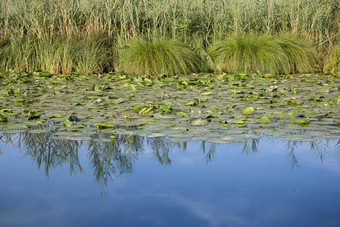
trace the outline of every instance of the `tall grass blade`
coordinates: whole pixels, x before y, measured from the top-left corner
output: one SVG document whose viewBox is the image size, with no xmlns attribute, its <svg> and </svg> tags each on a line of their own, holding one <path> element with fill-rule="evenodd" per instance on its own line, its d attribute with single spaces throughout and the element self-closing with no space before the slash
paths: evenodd
<svg viewBox="0 0 340 227">
<path fill-rule="evenodd" d="M 196 54 L 179 41 L 159 39 L 152 41 L 148 41 L 141 39 L 133 40 L 127 43 L 126 48 L 120 51 L 119 62 L 119 70 L 129 74 L 141 74 L 154 75 L 165 74 L 169 75 L 184 74 L 188 74 L 194 72 L 199 72 L 201 69 L 201 60 Z"/>
</svg>

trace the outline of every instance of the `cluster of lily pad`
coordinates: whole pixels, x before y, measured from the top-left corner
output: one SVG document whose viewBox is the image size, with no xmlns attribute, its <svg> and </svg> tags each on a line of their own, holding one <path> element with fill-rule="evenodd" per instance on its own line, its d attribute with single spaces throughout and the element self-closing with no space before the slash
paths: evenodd
<svg viewBox="0 0 340 227">
<path fill-rule="evenodd" d="M 110 139 L 115 139 L 116 134 L 138 135 L 152 137 L 166 136 L 176 141 L 201 140 L 223 143 L 242 141 L 248 138 L 259 138 L 264 135 L 273 135 L 284 139 L 303 140 L 311 140 L 315 137 L 340 138 L 340 77 L 320 75 L 298 75 L 278 76 L 256 73 L 224 74 L 196 74 L 170 77 L 163 75 L 154 77 L 144 76 L 129 76 L 121 74 L 106 74 L 93 77 L 86 75 L 55 75 L 44 73 L 19 73 L 7 72 L 0 75 L 0 131 L 10 133 L 28 131 L 35 133 L 52 131 L 56 133 L 53 139 L 91 140 L 93 135 L 99 132 L 111 135 Z"/>
</svg>

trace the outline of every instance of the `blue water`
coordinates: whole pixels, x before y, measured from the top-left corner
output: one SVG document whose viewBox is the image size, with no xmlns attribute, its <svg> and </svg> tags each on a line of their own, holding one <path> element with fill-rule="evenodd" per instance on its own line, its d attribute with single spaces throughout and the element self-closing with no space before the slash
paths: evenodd
<svg viewBox="0 0 340 227">
<path fill-rule="evenodd" d="M 86 142 L 49 140 L 46 146 L 46 138 L 38 136 L 24 140 L 20 137 L 12 135 L 10 143 L 8 134 L 7 137 L 2 136 L 0 144 L 0 226 L 229 226 L 340 226 L 340 150 L 339 141 L 320 139 L 315 142 L 291 142 L 268 138 L 253 141 L 249 140 L 245 150 L 245 143 L 221 144 L 212 144 L 195 141 L 184 143 L 174 143 L 166 139 L 153 139 L 139 138 L 138 146 L 131 141 L 114 148 L 106 143 L 93 143 L 102 147 L 96 150 Z M 68 148 L 56 149 L 64 143 L 68 144 Z M 101 155 L 106 152 L 110 155 Z"/>
</svg>

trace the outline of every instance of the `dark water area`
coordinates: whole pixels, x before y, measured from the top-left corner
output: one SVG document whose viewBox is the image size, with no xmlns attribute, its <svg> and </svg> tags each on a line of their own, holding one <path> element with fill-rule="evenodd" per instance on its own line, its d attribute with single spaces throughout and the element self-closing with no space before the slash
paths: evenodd
<svg viewBox="0 0 340 227">
<path fill-rule="evenodd" d="M 132 136 L 117 136 L 115 140 L 102 139 L 90 141 L 64 140 L 56 140 L 49 134 L 20 133 L 22 134 L 0 134 L 0 226 L 340 226 L 340 139 L 319 139 L 314 141 L 302 142 L 279 140 L 273 137 L 265 137 L 261 139 L 250 139 L 240 143 L 218 144 L 199 141 L 175 142 L 163 137 L 151 138 Z"/>
</svg>

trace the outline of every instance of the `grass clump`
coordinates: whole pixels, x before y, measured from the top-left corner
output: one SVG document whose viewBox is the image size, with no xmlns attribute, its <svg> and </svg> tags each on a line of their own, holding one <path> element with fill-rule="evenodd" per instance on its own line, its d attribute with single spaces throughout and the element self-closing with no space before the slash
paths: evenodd
<svg viewBox="0 0 340 227">
<path fill-rule="evenodd" d="M 129 74 L 153 75 L 152 76 L 163 74 L 172 75 L 183 74 L 187 74 L 201 71 L 201 59 L 191 50 L 185 46 L 182 42 L 174 40 L 157 39 L 152 41 L 148 41 L 141 39 L 135 39 L 128 42 L 125 48 L 120 51 L 119 56 L 119 70 Z"/>
<path fill-rule="evenodd" d="M 301 39 L 299 37 L 288 35 L 281 35 L 274 38 L 278 43 L 289 60 L 289 66 L 290 70 L 289 73 L 304 73 L 313 72 L 317 70 L 318 66 L 318 60 L 316 50 L 314 49 L 309 41 Z"/>
<path fill-rule="evenodd" d="M 334 48 L 333 54 L 330 57 L 326 62 L 325 66 L 324 67 L 324 72 L 326 73 L 335 74 L 339 74 L 340 72 L 340 44 L 337 44 Z"/>
<path fill-rule="evenodd" d="M 315 50 L 306 42 L 296 37 L 286 36 L 277 36 L 261 35 L 250 34 L 246 35 L 233 35 L 222 41 L 216 42 L 209 47 L 208 52 L 213 62 L 213 68 L 218 71 L 231 72 L 251 72 L 258 70 L 264 73 L 283 74 L 309 72 L 313 72 L 317 64 L 317 59 Z"/>
<path fill-rule="evenodd" d="M 215 70 L 227 72 L 248 72 L 258 70 L 264 73 L 271 73 L 276 74 L 285 73 L 289 73 L 290 70 L 289 65 L 289 60 L 283 51 L 281 47 L 272 37 L 267 35 L 261 36 L 250 34 L 248 35 L 233 35 L 222 41 L 217 42 L 211 45 L 208 50 L 208 53 L 213 61 Z"/>
</svg>

